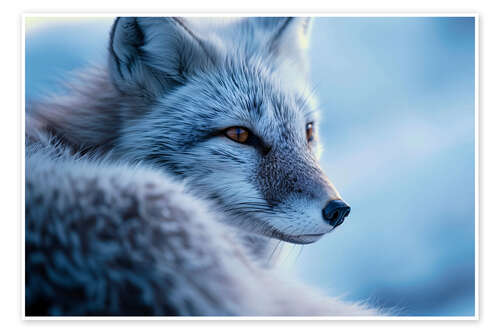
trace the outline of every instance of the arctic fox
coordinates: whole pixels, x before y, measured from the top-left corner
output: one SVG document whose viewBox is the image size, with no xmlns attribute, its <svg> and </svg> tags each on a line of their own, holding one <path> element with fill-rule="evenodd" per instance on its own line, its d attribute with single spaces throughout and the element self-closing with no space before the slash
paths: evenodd
<svg viewBox="0 0 500 333">
<path fill-rule="evenodd" d="M 264 17 L 229 20 L 190 19 L 155 17 L 122 17 L 116 19 L 110 31 L 108 65 L 84 71 L 68 83 L 69 94 L 28 104 L 26 128 L 26 315 L 375 315 L 377 311 L 360 305 L 344 303 L 282 277 L 264 263 L 275 240 L 304 244 L 314 242 L 343 222 L 351 210 L 317 164 L 320 151 L 316 103 L 308 83 L 307 45 L 311 23 L 309 18 Z"/>
</svg>

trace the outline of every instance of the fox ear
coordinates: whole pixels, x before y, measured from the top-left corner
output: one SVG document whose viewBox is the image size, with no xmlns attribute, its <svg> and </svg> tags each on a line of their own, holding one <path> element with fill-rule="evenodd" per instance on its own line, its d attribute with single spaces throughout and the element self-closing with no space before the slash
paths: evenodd
<svg viewBox="0 0 500 333">
<path fill-rule="evenodd" d="M 248 19 L 252 25 L 262 32 L 266 37 L 262 44 L 263 52 L 270 52 L 273 57 L 277 57 L 281 59 L 286 58 L 293 60 L 305 61 L 305 52 L 308 48 L 312 23 L 312 19 L 307 17 L 259 17 Z"/>
<path fill-rule="evenodd" d="M 290 51 L 293 47 L 295 51 L 304 50 L 308 48 L 312 23 L 312 19 L 308 17 L 281 17 L 277 18 L 268 18 L 269 22 L 267 24 L 270 28 L 274 30 L 267 44 L 271 52 L 285 52 Z M 261 20 L 267 18 L 260 18 Z"/>
<path fill-rule="evenodd" d="M 202 40 L 191 31 L 183 20 L 179 18 L 151 17 L 119 17 L 115 21 L 111 31 L 109 50 L 109 62 L 110 74 L 115 85 L 122 92 L 130 95 L 155 96 L 162 94 L 176 86 L 184 83 L 187 77 L 195 71 L 208 65 L 214 59 L 209 48 Z"/>
</svg>

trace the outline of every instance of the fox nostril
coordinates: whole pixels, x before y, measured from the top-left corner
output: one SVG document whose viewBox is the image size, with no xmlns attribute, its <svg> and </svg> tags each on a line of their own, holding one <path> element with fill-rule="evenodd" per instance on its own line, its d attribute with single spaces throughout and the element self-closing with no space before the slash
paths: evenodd
<svg viewBox="0 0 500 333">
<path fill-rule="evenodd" d="M 350 211 L 350 207 L 346 203 L 341 200 L 330 200 L 325 206 L 322 211 L 323 217 L 328 223 L 334 227 L 336 227 L 342 224 L 345 218 L 349 215 Z"/>
</svg>

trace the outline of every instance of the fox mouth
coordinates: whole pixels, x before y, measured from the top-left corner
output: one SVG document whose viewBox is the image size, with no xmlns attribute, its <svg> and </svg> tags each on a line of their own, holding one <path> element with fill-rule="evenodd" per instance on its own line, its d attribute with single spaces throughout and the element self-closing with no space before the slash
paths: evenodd
<svg viewBox="0 0 500 333">
<path fill-rule="evenodd" d="M 296 244 L 303 244 L 301 245 L 313 243 L 320 239 L 323 236 L 331 231 L 331 230 L 327 232 L 323 233 L 312 234 L 290 235 L 285 234 L 276 230 L 273 230 L 273 234 L 272 237 L 275 238 L 291 243 Z"/>
<path fill-rule="evenodd" d="M 301 245 L 313 243 L 317 241 L 325 235 L 329 233 L 334 230 L 333 226 L 331 229 L 321 233 L 300 234 L 296 235 L 285 234 L 285 233 L 275 228 L 270 226 L 266 223 L 270 227 L 270 231 L 263 233 L 269 237 L 281 240 L 287 242 L 295 244 L 301 244 Z"/>
<path fill-rule="evenodd" d="M 321 237 L 325 235 L 325 233 L 320 233 L 322 234 L 306 234 L 293 236 L 287 235 L 283 235 L 282 241 L 283 240 L 291 243 L 298 244 L 308 244 L 313 243 L 320 239 Z"/>
</svg>

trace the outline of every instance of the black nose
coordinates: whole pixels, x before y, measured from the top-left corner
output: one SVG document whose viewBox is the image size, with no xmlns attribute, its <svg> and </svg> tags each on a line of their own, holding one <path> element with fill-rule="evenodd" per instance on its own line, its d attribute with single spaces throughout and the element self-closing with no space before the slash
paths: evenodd
<svg viewBox="0 0 500 333">
<path fill-rule="evenodd" d="M 328 223 L 334 227 L 336 227 L 342 224 L 345 218 L 349 215 L 350 211 L 350 207 L 346 203 L 341 200 L 330 200 L 322 210 L 323 217 Z"/>
</svg>

